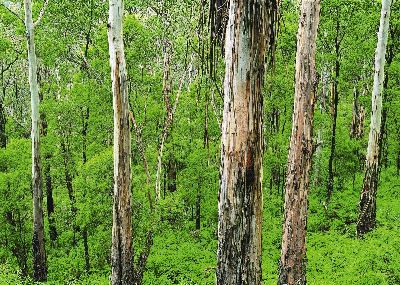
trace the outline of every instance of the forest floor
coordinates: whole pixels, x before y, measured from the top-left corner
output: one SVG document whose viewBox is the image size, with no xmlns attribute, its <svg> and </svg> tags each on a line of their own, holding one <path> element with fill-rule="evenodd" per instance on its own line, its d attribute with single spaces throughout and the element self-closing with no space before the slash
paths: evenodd
<svg viewBox="0 0 400 285">
<path fill-rule="evenodd" d="M 309 202 L 307 246 L 308 262 L 307 281 L 309 285 L 387 285 L 400 284 L 400 178 L 394 169 L 386 169 L 382 172 L 377 204 L 377 229 L 358 240 L 355 234 L 355 226 L 357 218 L 357 205 L 363 177 L 357 173 L 353 189 L 353 183 L 344 183 L 341 188 L 335 191 L 328 209 L 324 207 L 324 188 L 312 187 Z M 217 245 L 216 236 L 217 220 L 215 216 L 199 231 L 194 230 L 194 221 L 187 221 L 179 226 L 163 225 L 161 230 L 156 235 L 144 278 L 144 284 L 151 285 L 188 284 L 215 284 L 215 263 Z M 263 271 L 264 285 L 276 285 L 281 239 L 282 204 L 283 200 L 281 193 L 264 193 Z M 81 279 L 61 282 L 49 280 L 46 284 L 109 284 L 108 271 L 94 273 Z M 32 284 L 28 281 L 22 281 L 17 274 L 5 265 L 0 266 L 0 284 Z"/>
</svg>

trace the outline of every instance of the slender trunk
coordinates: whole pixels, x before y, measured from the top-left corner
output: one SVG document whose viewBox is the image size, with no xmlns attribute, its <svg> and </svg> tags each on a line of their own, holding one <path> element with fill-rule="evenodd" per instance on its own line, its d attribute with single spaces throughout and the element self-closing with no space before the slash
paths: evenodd
<svg viewBox="0 0 400 285">
<path fill-rule="evenodd" d="M 352 120 L 350 133 L 350 137 L 354 139 L 358 139 L 362 137 L 364 133 L 364 128 L 365 112 L 364 108 L 361 104 L 360 106 L 359 97 L 359 92 L 355 86 L 354 88 L 353 95 L 354 93 L 353 105 Z"/>
<path fill-rule="evenodd" d="M 54 242 L 57 238 L 58 236 L 53 215 L 54 211 L 54 210 L 53 187 L 52 182 L 50 171 L 51 168 L 49 160 L 50 160 L 50 156 L 47 156 L 46 159 L 48 161 L 45 169 L 46 187 L 47 208 L 47 212 L 49 225 L 49 230 L 50 240 Z"/>
<path fill-rule="evenodd" d="M 148 198 L 151 211 L 152 210 L 154 209 L 153 200 L 152 193 L 151 195 L 150 189 L 151 179 L 147 158 L 145 152 L 145 150 L 142 137 L 141 132 L 138 126 L 134 115 L 131 111 L 129 115 L 130 116 L 132 123 L 134 129 L 136 134 L 136 141 L 139 152 L 142 160 L 146 175 L 147 194 Z"/>
<path fill-rule="evenodd" d="M 111 252 L 112 274 L 112 285 L 129 285 L 133 283 L 133 257 L 132 236 L 131 181 L 131 146 L 129 122 L 129 106 L 128 85 L 123 40 L 122 21 L 124 13 L 123 4 L 123 0 L 109 0 L 109 9 L 108 35 L 111 71 L 114 115 L 114 184 L 113 207 L 112 246 Z"/>
<path fill-rule="evenodd" d="M 167 187 L 169 192 L 175 192 L 177 188 L 176 185 L 177 172 L 177 168 L 176 161 L 172 153 L 171 157 L 169 159 L 167 166 L 167 172 L 168 180 Z"/>
<path fill-rule="evenodd" d="M 229 19 L 226 32 L 225 51 L 225 60 L 226 64 L 224 88 L 224 108 L 222 128 L 221 167 L 221 186 L 219 194 L 219 213 L 217 267 L 217 285 L 247 284 L 258 285 L 262 283 L 262 269 L 261 265 L 262 243 L 262 170 L 263 136 L 263 111 L 262 88 L 263 84 L 265 55 L 266 48 L 271 42 L 271 27 L 273 10 L 271 1 L 253 0 L 231 0 L 229 10 Z"/>
<path fill-rule="evenodd" d="M 5 148 L 7 144 L 6 125 L 6 119 L 5 112 L 3 104 L 3 101 L 0 97 L 0 148 Z M 3 97 L 4 99 L 4 94 Z"/>
<path fill-rule="evenodd" d="M 73 234 L 73 239 L 72 243 L 75 247 L 77 243 L 76 237 L 76 233 L 79 232 L 80 228 L 78 224 L 76 223 L 77 209 L 76 204 L 76 200 L 73 187 L 73 177 L 70 171 L 70 165 L 69 167 L 70 161 L 70 154 L 69 145 L 67 145 L 65 141 L 66 137 L 64 139 L 64 136 L 61 140 L 61 148 L 63 156 L 64 170 L 64 176 L 70 202 L 70 206 L 72 215 L 72 221 L 71 219 Z"/>
<path fill-rule="evenodd" d="M 198 187 L 198 190 L 196 196 L 196 220 L 195 218 L 196 226 L 196 230 L 200 230 L 201 224 L 201 186 L 200 182 L 197 187 Z"/>
<path fill-rule="evenodd" d="M 297 40 L 296 70 L 295 83 L 295 96 L 294 101 L 293 124 L 288 159 L 285 198 L 285 206 L 281 255 L 280 262 L 278 285 L 306 285 L 306 237 L 309 178 L 311 167 L 313 151 L 312 137 L 315 99 L 317 84 L 315 61 L 317 32 L 319 23 L 320 0 L 302 0 Z"/>
<path fill-rule="evenodd" d="M 89 107 L 86 107 L 86 111 L 85 113 L 82 109 L 82 161 L 83 165 L 85 165 L 87 161 L 87 139 L 88 123 L 90 111 L 89 112 Z M 89 253 L 88 236 L 88 232 L 87 225 L 83 226 L 82 235 L 84 248 L 85 264 L 85 269 L 87 274 L 91 273 L 90 272 L 90 257 Z M 86 191 L 84 191 L 84 195 L 86 195 Z M 86 48 L 88 47 L 87 45 Z"/>
<path fill-rule="evenodd" d="M 170 128 L 173 122 L 173 118 L 177 108 L 182 90 L 183 85 L 185 77 L 186 71 L 185 71 L 180 80 L 179 86 L 173 107 L 170 109 L 170 100 L 167 98 L 165 88 L 163 92 L 166 101 L 167 117 L 164 122 L 163 131 L 162 131 L 160 143 L 158 151 L 157 165 L 156 180 L 155 186 L 156 200 L 159 200 L 161 197 L 161 182 L 162 162 L 163 154 L 165 143 L 168 137 L 170 132 Z M 164 81 L 166 75 L 164 73 Z"/>
<path fill-rule="evenodd" d="M 83 243 L 84 247 L 85 263 L 85 270 L 88 275 L 90 272 L 90 257 L 89 253 L 88 238 L 88 233 L 87 226 L 85 226 L 82 232 Z"/>
<path fill-rule="evenodd" d="M 158 155 L 157 161 L 156 184 L 155 192 L 156 194 L 156 199 L 159 200 L 160 198 L 161 179 L 162 161 L 164 145 L 169 133 L 169 129 L 172 123 L 173 117 L 172 109 L 169 95 L 171 91 L 171 87 L 169 75 L 170 75 L 170 61 L 169 48 L 169 44 L 167 41 L 165 45 L 163 67 L 164 71 L 163 76 L 163 91 L 162 91 L 166 109 L 166 116 L 164 124 L 163 132 L 161 138 Z"/>
<path fill-rule="evenodd" d="M 41 173 L 40 147 L 39 124 L 39 90 L 37 78 L 37 62 L 35 50 L 34 35 L 34 27 L 32 17 L 32 4 L 31 0 L 24 0 L 25 12 L 25 22 L 27 39 L 29 70 L 29 81 L 31 97 L 32 119 L 32 128 L 31 132 L 32 136 L 32 179 L 33 201 L 33 239 L 32 243 L 33 253 L 33 277 L 34 281 L 47 281 L 47 270 L 45 246 L 44 233 L 43 208 L 43 199 Z"/>
<path fill-rule="evenodd" d="M 335 46 L 336 57 L 335 66 L 335 77 L 332 84 L 332 92 L 331 90 L 332 98 L 332 111 L 331 109 L 332 117 L 332 123 L 331 144 L 330 155 L 328 165 L 328 173 L 327 194 L 327 203 L 329 203 L 333 192 L 334 186 L 334 165 L 336 142 L 336 138 L 337 118 L 339 98 L 338 82 L 340 73 L 340 53 L 339 24 L 339 20 L 337 20 Z"/>
<path fill-rule="evenodd" d="M 370 129 L 366 161 L 364 181 L 359 206 L 359 215 L 357 223 L 357 236 L 361 236 L 374 228 L 376 224 L 376 198 L 378 185 L 379 159 L 379 138 L 381 130 L 382 96 L 383 91 L 385 58 L 388 35 L 389 23 L 391 0 L 382 0 L 382 6 L 380 24 L 378 35 L 378 40 L 375 57 L 375 64 L 374 83 L 372 97 L 372 108 Z"/>
<path fill-rule="evenodd" d="M 6 148 L 7 143 L 6 126 L 6 117 L 4 105 L 4 101 L 6 97 L 6 84 L 4 79 L 4 75 L 5 71 L 2 64 L 1 72 L 2 88 L 2 96 L 0 99 L 0 148 Z"/>
</svg>

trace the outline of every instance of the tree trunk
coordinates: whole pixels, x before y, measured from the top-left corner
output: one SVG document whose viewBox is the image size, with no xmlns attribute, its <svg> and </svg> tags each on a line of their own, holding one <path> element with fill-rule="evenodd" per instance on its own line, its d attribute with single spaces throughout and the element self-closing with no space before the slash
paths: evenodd
<svg viewBox="0 0 400 285">
<path fill-rule="evenodd" d="M 53 187 L 50 171 L 50 168 L 51 170 L 49 159 L 50 161 L 50 156 L 45 157 L 48 161 L 48 162 L 45 169 L 46 187 L 47 208 L 47 212 L 49 225 L 49 230 L 50 240 L 54 242 L 57 238 L 58 236 L 53 215 L 54 211 Z"/>
<path fill-rule="evenodd" d="M 365 110 L 363 106 L 361 104 L 360 106 L 359 97 L 359 92 L 355 86 L 353 91 L 354 95 L 353 104 L 352 121 L 351 125 L 350 136 L 351 138 L 356 139 L 362 138 L 364 131 Z"/>
<path fill-rule="evenodd" d="M 41 173 L 39 123 L 39 90 L 37 78 L 37 63 L 34 40 L 34 27 L 32 17 L 32 5 L 31 0 L 24 0 L 25 12 L 25 22 L 27 37 L 28 56 L 29 68 L 29 81 L 31 97 L 32 121 L 32 128 L 31 132 L 32 140 L 32 179 L 33 201 L 33 239 L 32 243 L 33 253 L 33 277 L 34 281 L 47 281 L 47 270 L 45 246 L 44 233 L 43 208 L 42 204 L 43 200 Z"/>
<path fill-rule="evenodd" d="M 123 4 L 123 0 L 109 0 L 109 7 L 108 37 L 109 45 L 112 85 L 114 116 L 114 184 L 113 207 L 112 246 L 111 252 L 112 274 L 112 285 L 131 285 L 133 282 L 133 253 L 132 242 L 131 175 L 131 144 L 129 122 L 129 106 L 128 85 L 123 41 L 122 20 L 124 13 Z"/>
<path fill-rule="evenodd" d="M 327 203 L 329 203 L 333 192 L 334 186 L 334 165 L 336 142 L 336 137 L 337 117 L 338 111 L 339 95 L 338 84 L 340 72 L 340 46 L 341 40 L 339 37 L 340 26 L 339 25 L 339 20 L 337 20 L 336 28 L 335 49 L 336 58 L 335 63 L 335 77 L 332 84 L 332 89 L 331 93 L 332 97 L 332 108 L 331 106 L 332 122 L 331 144 L 330 155 L 328 165 L 328 172 L 327 195 Z"/>
<path fill-rule="evenodd" d="M 82 161 L 83 165 L 85 165 L 87 161 L 87 139 L 88 123 L 90 111 L 89 112 L 89 107 L 86 107 L 85 113 L 83 109 L 82 110 Z M 88 275 L 90 272 L 90 257 L 89 253 L 88 236 L 88 232 L 87 225 L 85 225 L 82 231 L 82 235 L 84 248 L 85 264 L 85 270 Z M 88 44 L 87 42 L 85 53 L 87 53 Z M 84 192 L 86 196 L 86 191 L 84 191 Z M 86 177 L 85 180 L 86 182 Z"/>
<path fill-rule="evenodd" d="M 2 100 L 0 98 L 0 148 L 5 148 L 7 144 L 6 125 L 6 119 L 5 112 Z"/>
<path fill-rule="evenodd" d="M 375 57 L 375 66 L 374 81 L 372 97 L 372 108 L 370 129 L 366 161 L 364 181 L 359 206 L 359 217 L 357 223 L 357 236 L 361 236 L 374 228 L 376 224 L 376 199 L 378 184 L 379 160 L 379 140 L 381 129 L 382 103 L 382 98 L 384 78 L 384 72 L 385 58 L 388 35 L 389 23 L 391 0 L 382 0 L 382 6 L 380 24 L 378 35 L 378 40 Z"/>
<path fill-rule="evenodd" d="M 261 264 L 262 244 L 262 193 L 263 109 L 262 91 L 264 72 L 265 52 L 270 43 L 273 18 L 273 1 L 253 0 L 231 0 L 229 10 L 229 21 L 227 26 L 225 48 L 225 60 L 226 64 L 224 88 L 224 110 L 222 128 L 221 166 L 221 186 L 219 194 L 219 214 L 218 237 L 217 270 L 217 285 L 249 284 L 257 285 L 262 283 L 262 269 Z"/>
<path fill-rule="evenodd" d="M 309 178 L 313 152 L 313 143 L 312 139 L 314 111 L 317 83 L 315 63 L 316 42 L 319 20 L 320 4 L 319 0 L 302 0 L 297 40 L 296 70 L 295 83 L 295 96 L 294 101 L 293 124 L 288 159 L 285 198 L 285 208 L 284 221 L 278 285 L 306 285 L 306 237 Z"/>
</svg>

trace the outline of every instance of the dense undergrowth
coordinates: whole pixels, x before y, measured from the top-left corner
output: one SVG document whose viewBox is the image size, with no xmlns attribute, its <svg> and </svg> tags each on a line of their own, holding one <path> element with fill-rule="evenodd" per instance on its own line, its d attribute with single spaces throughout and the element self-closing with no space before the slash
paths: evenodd
<svg viewBox="0 0 400 285">
<path fill-rule="evenodd" d="M 377 211 L 377 229 L 358 240 L 355 235 L 355 224 L 357 217 L 357 204 L 362 175 L 357 175 L 354 189 L 352 183 L 346 183 L 342 189 L 336 192 L 328 208 L 324 206 L 322 197 L 316 188 L 311 189 L 309 205 L 307 247 L 308 251 L 308 266 L 307 277 L 309 285 L 335 285 L 340 284 L 387 285 L 400 284 L 400 235 L 399 178 L 393 169 L 384 169 L 381 176 L 381 183 L 379 189 Z M 216 247 L 216 219 L 209 227 L 204 227 L 199 231 L 194 230 L 194 221 L 189 220 L 177 226 L 166 223 L 162 224 L 156 235 L 144 279 L 144 284 L 182 284 L 215 284 Z M 276 284 L 281 239 L 282 197 L 280 193 L 264 193 L 263 269 L 264 284 Z M 61 256 L 54 256 L 55 249 L 51 249 L 49 257 L 49 269 L 51 273 L 49 280 L 46 284 L 109 284 L 109 270 L 106 264 L 103 269 L 88 276 L 82 275 L 77 279 L 69 277 L 74 267 L 85 266 L 81 264 L 71 264 L 71 256 L 66 260 Z M 0 272 L 0 284 L 31 284 L 31 281 L 19 277 L 18 273 L 11 264 L 2 264 Z M 176 199 L 182 198 L 176 193 Z"/>
</svg>

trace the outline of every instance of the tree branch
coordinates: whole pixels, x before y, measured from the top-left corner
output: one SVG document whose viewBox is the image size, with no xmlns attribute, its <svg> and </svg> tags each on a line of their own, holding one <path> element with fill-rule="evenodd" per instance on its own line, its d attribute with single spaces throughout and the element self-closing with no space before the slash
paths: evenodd
<svg viewBox="0 0 400 285">
<path fill-rule="evenodd" d="M 38 18 L 34 24 L 34 28 L 39 24 L 43 17 L 47 6 L 49 1 L 50 0 L 45 0 L 44 4 L 43 5 L 39 14 Z"/>
<path fill-rule="evenodd" d="M 9 8 L 2 2 L 1 4 L 0 2 L 0 5 L 6 9 L 6 10 L 12 14 L 25 26 L 25 23 L 23 19 L 15 12 Z"/>
</svg>

